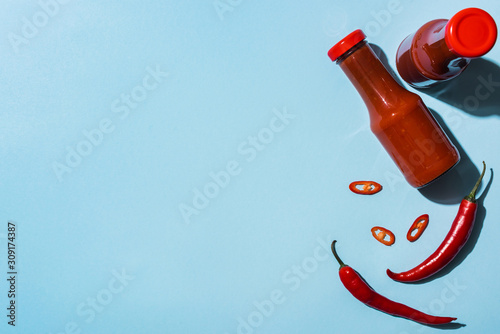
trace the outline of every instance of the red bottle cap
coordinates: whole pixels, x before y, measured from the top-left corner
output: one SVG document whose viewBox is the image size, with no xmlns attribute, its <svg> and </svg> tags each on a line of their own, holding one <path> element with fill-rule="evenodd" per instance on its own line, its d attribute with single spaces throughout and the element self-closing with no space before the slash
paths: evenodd
<svg viewBox="0 0 500 334">
<path fill-rule="evenodd" d="M 364 40 L 366 36 L 361 29 L 359 29 L 354 31 L 348 35 L 339 42 L 332 47 L 328 52 L 328 56 L 330 57 L 332 61 L 335 61 L 342 55 L 358 43 Z"/>
<path fill-rule="evenodd" d="M 497 36 L 497 29 L 495 21 L 486 11 L 476 8 L 467 8 L 454 15 L 448 22 L 445 29 L 445 40 L 447 45 L 451 51 L 463 57 L 471 58 L 483 56 L 494 46 Z"/>
</svg>

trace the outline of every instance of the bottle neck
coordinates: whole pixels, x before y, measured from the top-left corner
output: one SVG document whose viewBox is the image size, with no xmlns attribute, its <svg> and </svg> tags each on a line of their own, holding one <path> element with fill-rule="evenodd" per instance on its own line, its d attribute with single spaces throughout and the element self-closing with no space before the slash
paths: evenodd
<svg viewBox="0 0 500 334">
<path fill-rule="evenodd" d="M 446 26 L 447 20 L 437 20 L 430 22 L 437 22 L 432 26 L 431 24 L 432 30 L 428 28 L 429 32 L 427 43 L 422 46 L 434 51 L 435 53 L 439 53 L 443 59 L 447 59 L 451 60 L 462 57 L 460 54 L 453 52 L 446 42 L 446 37 L 447 31 Z"/>
<path fill-rule="evenodd" d="M 447 32 L 446 25 L 448 21 L 443 19 L 428 22 L 419 29 L 416 33 L 412 43 L 412 58 L 417 69 L 427 78 L 435 80 L 441 80 L 450 78 L 455 76 L 463 70 L 471 60 L 465 58 L 451 50 L 446 41 L 446 36 Z"/>
<path fill-rule="evenodd" d="M 398 105 L 402 96 L 408 91 L 400 86 L 387 70 L 366 41 L 363 41 L 357 44 L 336 61 L 354 86 L 364 101 L 370 113 L 383 114 L 386 110 Z"/>
</svg>

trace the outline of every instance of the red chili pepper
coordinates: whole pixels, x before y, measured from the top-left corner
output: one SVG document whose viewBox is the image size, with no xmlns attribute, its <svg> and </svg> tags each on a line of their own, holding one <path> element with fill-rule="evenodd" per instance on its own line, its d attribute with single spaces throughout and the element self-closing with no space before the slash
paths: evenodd
<svg viewBox="0 0 500 334">
<path fill-rule="evenodd" d="M 376 226 L 371 229 L 372 234 L 377 240 L 385 245 L 389 246 L 395 243 L 395 235 L 389 230 L 385 228 L 378 226 Z M 385 239 L 388 235 L 389 239 Z"/>
<path fill-rule="evenodd" d="M 477 206 L 475 195 L 483 177 L 486 169 L 485 163 L 483 161 L 483 170 L 471 193 L 464 198 L 461 203 L 456 217 L 453 222 L 450 230 L 441 244 L 433 254 L 420 264 L 414 268 L 404 272 L 399 273 L 395 273 L 388 269 L 386 270 L 389 277 L 397 281 L 404 282 L 415 282 L 426 278 L 436 273 L 446 266 L 458 253 L 468 240 L 473 228 L 476 214 Z"/>
<path fill-rule="evenodd" d="M 458 318 L 448 317 L 433 316 L 422 312 L 400 303 L 395 302 L 375 292 L 353 268 L 344 264 L 337 254 L 335 248 L 336 239 L 334 240 L 331 246 L 332 251 L 340 266 L 339 273 L 340 278 L 343 284 L 346 288 L 356 299 L 373 308 L 391 315 L 404 318 L 428 325 L 436 325 L 450 323 Z"/>
<path fill-rule="evenodd" d="M 357 194 L 370 195 L 377 193 L 382 190 L 382 186 L 378 183 L 373 181 L 354 181 L 356 182 L 352 182 L 349 186 L 349 189 L 353 192 Z"/>
<path fill-rule="evenodd" d="M 417 240 L 422 234 L 426 228 L 428 224 L 429 220 L 429 216 L 428 214 L 424 214 L 420 216 L 415 220 L 410 228 L 407 233 L 407 239 L 411 242 L 413 242 Z M 414 233 L 412 232 L 417 231 Z"/>
</svg>

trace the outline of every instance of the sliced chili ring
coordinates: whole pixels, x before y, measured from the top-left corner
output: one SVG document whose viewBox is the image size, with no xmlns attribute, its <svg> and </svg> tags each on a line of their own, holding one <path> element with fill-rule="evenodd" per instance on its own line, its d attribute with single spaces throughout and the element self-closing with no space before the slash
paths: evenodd
<svg viewBox="0 0 500 334">
<path fill-rule="evenodd" d="M 407 233 L 407 239 L 411 242 L 413 242 L 417 240 L 422 234 L 426 228 L 428 224 L 429 220 L 429 216 L 428 214 L 424 214 L 420 216 L 413 222 L 413 223 Z"/>
<path fill-rule="evenodd" d="M 357 194 L 370 195 L 377 193 L 382 190 L 382 186 L 378 183 L 373 181 L 354 181 L 349 185 L 349 189 L 353 192 Z"/>
<path fill-rule="evenodd" d="M 371 230 L 373 237 L 385 245 L 389 246 L 395 243 L 395 237 L 394 233 L 384 227 L 376 226 L 371 229 Z"/>
</svg>

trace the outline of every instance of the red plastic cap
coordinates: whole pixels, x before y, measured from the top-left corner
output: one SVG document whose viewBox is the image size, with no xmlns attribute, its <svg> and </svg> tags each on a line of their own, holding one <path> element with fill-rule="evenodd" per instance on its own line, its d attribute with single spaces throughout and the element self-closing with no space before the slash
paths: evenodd
<svg viewBox="0 0 500 334">
<path fill-rule="evenodd" d="M 364 40 L 366 36 L 361 29 L 359 29 L 354 31 L 348 35 L 339 42 L 332 47 L 328 52 L 328 56 L 330 57 L 332 61 L 335 61 L 342 55 L 358 43 Z"/>
<path fill-rule="evenodd" d="M 471 58 L 483 56 L 494 46 L 497 36 L 497 29 L 495 21 L 486 11 L 476 8 L 467 8 L 454 15 L 449 21 L 446 26 L 445 35 L 445 41 L 450 50 L 463 57 Z"/>
</svg>

